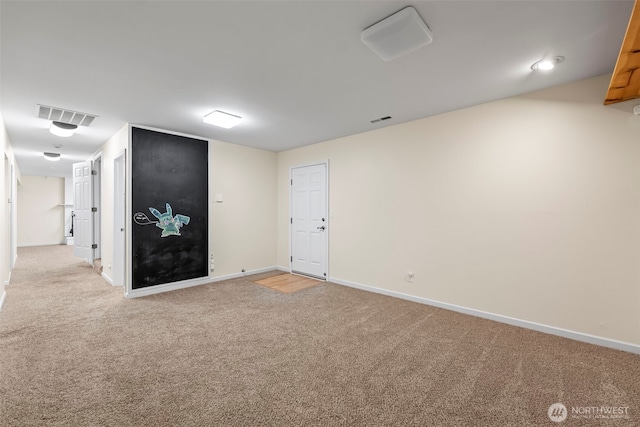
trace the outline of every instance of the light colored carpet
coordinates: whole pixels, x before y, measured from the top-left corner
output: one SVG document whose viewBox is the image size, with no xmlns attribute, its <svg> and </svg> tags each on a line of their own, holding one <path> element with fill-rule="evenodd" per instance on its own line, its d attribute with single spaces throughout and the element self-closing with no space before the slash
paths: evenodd
<svg viewBox="0 0 640 427">
<path fill-rule="evenodd" d="M 327 283 L 285 295 L 251 283 L 280 272 L 269 273 L 130 300 L 124 299 L 122 289 L 109 286 L 87 264 L 72 258 L 69 246 L 21 248 L 4 308 L 0 315 L 0 425 L 5 426 L 392 426 L 640 426 L 640 357 L 405 301 Z M 562 424 L 551 423 L 546 410 L 556 401 L 569 407 L 606 406 L 628 407 L 628 419 L 568 419 Z"/>
</svg>

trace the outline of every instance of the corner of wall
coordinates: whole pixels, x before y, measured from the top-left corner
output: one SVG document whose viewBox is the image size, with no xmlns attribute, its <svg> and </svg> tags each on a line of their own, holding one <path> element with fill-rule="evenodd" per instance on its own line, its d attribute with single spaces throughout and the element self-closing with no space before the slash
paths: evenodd
<svg viewBox="0 0 640 427">
<path fill-rule="evenodd" d="M 288 167 L 330 157 L 330 276 L 371 287 L 578 333 L 636 345 L 640 344 L 640 251 L 636 237 L 640 232 L 640 153 L 636 123 L 628 105 L 621 109 L 601 106 L 609 76 L 600 76 L 317 144 L 278 153 L 277 265 L 288 265 Z M 416 274 L 411 284 L 403 278 L 409 269 Z M 622 297 L 613 304 L 602 304 L 614 294 Z"/>
</svg>

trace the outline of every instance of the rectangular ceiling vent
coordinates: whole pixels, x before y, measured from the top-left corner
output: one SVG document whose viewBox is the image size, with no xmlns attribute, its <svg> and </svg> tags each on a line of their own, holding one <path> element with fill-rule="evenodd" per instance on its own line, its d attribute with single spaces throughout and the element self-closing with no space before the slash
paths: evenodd
<svg viewBox="0 0 640 427">
<path fill-rule="evenodd" d="M 65 109 L 37 104 L 37 117 L 48 120 L 55 121 L 82 126 L 89 126 L 97 116 Z"/>
<path fill-rule="evenodd" d="M 391 119 L 393 117 L 389 116 L 385 116 L 385 117 L 378 118 L 370 121 L 372 124 L 375 123 L 382 121 Z"/>
</svg>

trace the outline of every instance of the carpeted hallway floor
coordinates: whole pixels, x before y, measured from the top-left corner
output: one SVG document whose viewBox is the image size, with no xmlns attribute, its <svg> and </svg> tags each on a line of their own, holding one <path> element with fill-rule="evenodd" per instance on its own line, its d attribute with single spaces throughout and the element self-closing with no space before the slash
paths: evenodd
<svg viewBox="0 0 640 427">
<path fill-rule="evenodd" d="M 607 349 L 328 283 L 286 295 L 251 282 L 280 272 L 267 273 L 133 300 L 124 299 L 122 289 L 109 286 L 85 262 L 72 258 L 69 246 L 21 248 L 0 320 L 0 426 L 356 426 L 640 426 L 640 356 Z M 571 415 L 572 407 L 627 407 L 625 418 L 608 419 Z M 570 411 L 567 420 L 558 424 L 550 421 L 546 410 L 554 403 L 562 402 Z"/>
</svg>

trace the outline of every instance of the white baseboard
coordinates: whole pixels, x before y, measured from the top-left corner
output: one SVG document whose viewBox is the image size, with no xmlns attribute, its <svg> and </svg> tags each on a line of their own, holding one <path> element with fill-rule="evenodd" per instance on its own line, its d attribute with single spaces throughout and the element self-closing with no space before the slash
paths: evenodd
<svg viewBox="0 0 640 427">
<path fill-rule="evenodd" d="M 9 271 L 9 273 L 6 281 L 4 282 L 5 286 L 9 285 L 10 284 L 12 271 Z"/>
<path fill-rule="evenodd" d="M 17 246 L 17 248 L 24 247 L 30 247 L 49 246 L 66 246 L 66 244 L 61 242 L 54 243 L 52 242 L 45 242 L 43 243 L 33 243 L 21 244 Z"/>
<path fill-rule="evenodd" d="M 292 270 L 288 267 L 278 266 L 275 267 L 276 270 L 285 272 L 290 273 L 291 271 Z"/>
<path fill-rule="evenodd" d="M 210 277 L 210 282 L 216 282 L 243 277 L 249 275 L 267 272 L 277 270 L 280 268 L 273 266 L 269 266 L 271 267 L 267 267 L 259 269 L 251 270 L 243 272 L 231 274 L 220 276 Z"/>
<path fill-rule="evenodd" d="M 596 336 L 547 325 L 487 312 L 420 297 L 352 282 L 332 277 L 328 280 L 333 283 L 411 301 L 441 308 L 498 322 L 520 327 L 596 345 L 624 351 L 636 354 L 640 354 L 640 345 Z"/>
<path fill-rule="evenodd" d="M 108 275 L 103 272 L 101 273 L 101 277 L 111 285 L 114 286 L 116 286 L 113 281 Z"/>
<path fill-rule="evenodd" d="M 193 279 L 159 285 L 151 286 L 139 289 L 129 290 L 131 291 L 125 291 L 125 298 L 136 298 L 180 289 L 211 283 L 211 278 L 207 276 L 201 278 Z"/>
<path fill-rule="evenodd" d="M 3 291 L 2 297 L 0 299 L 0 311 L 2 311 L 2 308 L 6 298 L 6 291 Z"/>
<path fill-rule="evenodd" d="M 209 276 L 205 277 L 160 285 L 152 286 L 125 292 L 125 296 L 128 298 L 133 298 L 146 296 L 190 287 L 208 284 L 231 279 L 242 277 L 249 275 L 276 270 L 276 267 L 272 266 L 259 269 L 251 270 L 244 272 L 237 273 L 213 277 Z"/>
</svg>

